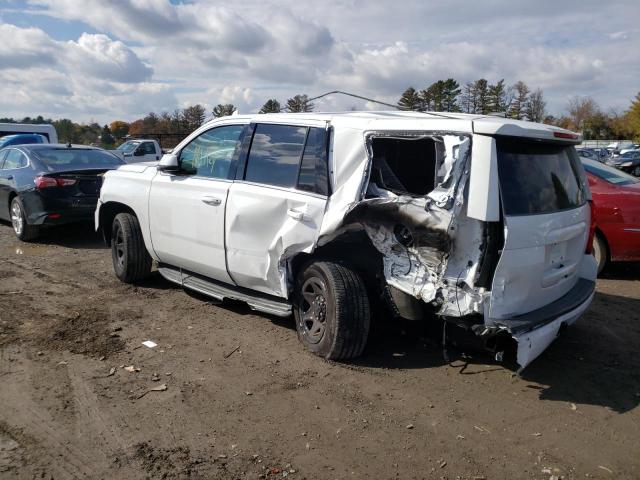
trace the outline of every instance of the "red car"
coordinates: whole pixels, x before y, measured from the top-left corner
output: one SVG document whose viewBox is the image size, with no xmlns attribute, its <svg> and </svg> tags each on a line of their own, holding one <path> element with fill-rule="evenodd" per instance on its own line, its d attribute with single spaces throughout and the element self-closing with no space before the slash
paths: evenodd
<svg viewBox="0 0 640 480">
<path fill-rule="evenodd" d="M 619 170 L 589 159 L 580 158 L 587 173 L 592 196 L 595 214 L 596 232 L 594 238 L 593 251 L 598 263 L 599 273 L 609 261 L 640 261 L 640 180 Z"/>
</svg>

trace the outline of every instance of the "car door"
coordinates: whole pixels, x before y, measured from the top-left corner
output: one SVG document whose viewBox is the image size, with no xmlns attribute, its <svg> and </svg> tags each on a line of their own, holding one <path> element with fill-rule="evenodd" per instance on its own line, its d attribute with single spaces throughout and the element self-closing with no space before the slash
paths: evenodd
<svg viewBox="0 0 640 480">
<path fill-rule="evenodd" d="M 230 274 L 237 285 L 280 297 L 287 297 L 285 258 L 299 252 L 311 252 L 316 242 L 324 213 L 329 190 L 327 177 L 328 131 L 325 124 L 319 122 L 315 126 L 305 125 L 258 124 L 251 127 L 252 136 L 247 154 L 239 166 L 236 180 L 230 187 L 227 204 L 226 225 L 227 263 Z"/>
<path fill-rule="evenodd" d="M 8 174 L 3 171 L 4 160 L 8 152 L 8 149 L 0 151 L 0 218 L 7 220 L 9 219 L 8 190 L 6 186 Z"/>
<path fill-rule="evenodd" d="M 10 218 L 9 211 L 9 196 L 12 191 L 16 190 L 17 170 L 28 166 L 28 160 L 25 154 L 14 148 L 8 148 L 4 154 L 4 158 L 0 157 L 0 164 L 2 164 L 2 170 L 0 170 L 0 205 L 2 205 L 2 216 L 5 220 Z"/>
<path fill-rule="evenodd" d="M 146 141 L 141 144 L 138 148 L 142 153 L 142 155 L 138 161 L 150 162 L 153 161 L 159 161 L 160 157 L 156 151 L 155 143 L 150 141 Z"/>
<path fill-rule="evenodd" d="M 159 172 L 152 181 L 149 198 L 150 233 L 153 249 L 161 262 L 185 269 L 223 282 L 232 283 L 226 269 L 224 229 L 227 195 L 233 176 L 231 169 L 233 155 L 238 147 L 244 125 L 238 124 L 215 127 L 196 136 L 177 153 L 181 170 L 177 173 Z"/>
</svg>

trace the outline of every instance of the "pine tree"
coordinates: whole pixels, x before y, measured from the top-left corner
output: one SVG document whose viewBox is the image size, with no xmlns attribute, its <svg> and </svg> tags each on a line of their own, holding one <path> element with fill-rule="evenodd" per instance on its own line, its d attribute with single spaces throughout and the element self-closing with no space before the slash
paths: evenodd
<svg viewBox="0 0 640 480">
<path fill-rule="evenodd" d="M 488 112 L 484 113 L 501 112 L 506 112 L 510 102 L 508 89 L 506 87 L 504 83 L 504 78 L 495 84 L 488 87 Z"/>
<path fill-rule="evenodd" d="M 206 115 L 205 114 L 205 108 L 201 105 L 193 105 L 183 109 L 181 115 L 186 131 L 192 131 L 198 128 L 204 123 Z"/>
<path fill-rule="evenodd" d="M 288 99 L 286 108 L 290 113 L 312 112 L 314 109 L 315 105 L 308 100 L 308 96 L 305 94 L 300 95 L 296 95 L 293 97 Z"/>
<path fill-rule="evenodd" d="M 110 129 L 108 125 L 104 125 L 102 129 L 101 135 L 100 138 L 102 144 L 106 146 L 112 146 L 115 142 Z"/>
<path fill-rule="evenodd" d="M 475 113 L 486 114 L 490 113 L 489 89 L 489 85 L 487 79 L 480 79 L 476 81 L 475 80 L 474 85 L 476 94 L 476 98 L 477 104 Z"/>
<path fill-rule="evenodd" d="M 212 113 L 215 118 L 218 118 L 232 115 L 236 108 L 233 104 L 218 104 L 215 108 L 214 106 Z"/>
<path fill-rule="evenodd" d="M 260 114 L 271 113 L 280 113 L 281 111 L 281 107 L 279 102 L 275 99 L 269 99 L 262 107 L 259 112 Z"/>
<path fill-rule="evenodd" d="M 422 110 L 422 106 L 423 102 L 418 93 L 413 87 L 408 87 L 404 92 L 396 104 L 404 110 L 409 110 L 418 111 Z"/>
<path fill-rule="evenodd" d="M 455 79 L 450 78 L 444 81 L 443 90 L 442 111 L 447 112 L 456 112 L 460 110 L 458 104 L 458 98 L 461 93 L 460 85 Z"/>
</svg>

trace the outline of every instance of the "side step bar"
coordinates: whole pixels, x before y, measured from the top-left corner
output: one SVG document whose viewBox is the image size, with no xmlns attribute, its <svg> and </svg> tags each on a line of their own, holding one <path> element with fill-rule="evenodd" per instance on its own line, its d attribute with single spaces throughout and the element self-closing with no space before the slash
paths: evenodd
<svg viewBox="0 0 640 480">
<path fill-rule="evenodd" d="M 284 317 L 291 315 L 292 309 L 290 303 L 283 299 L 258 293 L 239 287 L 235 287 L 212 280 L 200 275 L 167 265 L 161 264 L 158 268 L 159 273 L 167 280 L 221 301 L 225 298 L 242 301 L 248 304 L 250 308 L 258 311 L 277 316 Z"/>
</svg>

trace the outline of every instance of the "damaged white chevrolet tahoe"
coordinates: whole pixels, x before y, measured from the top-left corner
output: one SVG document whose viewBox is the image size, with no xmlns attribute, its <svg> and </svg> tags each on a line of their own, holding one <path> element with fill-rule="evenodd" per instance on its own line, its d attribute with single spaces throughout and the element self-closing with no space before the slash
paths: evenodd
<svg viewBox="0 0 640 480">
<path fill-rule="evenodd" d="M 347 359 L 362 354 L 370 326 L 370 299 L 385 299 L 393 315 L 413 320 L 441 319 L 471 331 L 498 354 L 505 339 L 517 341 L 517 362 L 523 369 L 553 341 L 563 327 L 572 323 L 588 308 L 595 291 L 596 263 L 590 252 L 592 236 L 590 191 L 573 145 L 580 143 L 579 135 L 551 126 L 484 116 L 395 112 L 333 114 L 275 114 L 227 117 L 207 123 L 189 136 L 158 164 L 132 164 L 106 174 L 95 216 L 96 226 L 111 246 L 115 273 L 123 282 L 136 282 L 149 275 L 154 259 L 161 275 L 170 281 L 218 299 L 230 298 L 247 302 L 254 309 L 283 317 L 294 313 L 299 338 L 309 350 L 328 359 Z"/>
</svg>

